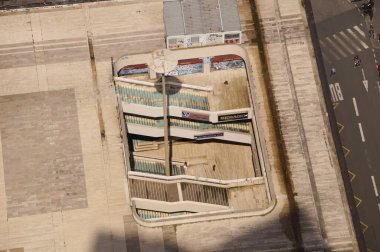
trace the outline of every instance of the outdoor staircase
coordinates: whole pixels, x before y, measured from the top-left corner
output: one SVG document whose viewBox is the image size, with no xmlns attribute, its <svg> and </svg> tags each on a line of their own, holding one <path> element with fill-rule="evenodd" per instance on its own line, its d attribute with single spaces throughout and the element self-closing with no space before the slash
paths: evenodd
<svg viewBox="0 0 380 252">
<path fill-rule="evenodd" d="M 197 184 L 183 183 L 181 183 L 181 187 L 183 196 L 183 200 L 193 201 L 198 202 L 228 206 L 228 202 L 227 189 L 225 188 L 220 188 L 216 187 Z"/>
<path fill-rule="evenodd" d="M 156 182 L 145 180 L 133 179 L 129 179 L 131 198 L 139 198 L 169 202 L 174 202 L 179 201 L 179 194 L 177 184 L 176 182 L 170 183 L 164 183 Z M 179 182 L 183 199 L 183 201 L 189 201 L 212 204 L 225 206 L 229 205 L 228 201 L 227 190 L 226 188 L 222 188 L 211 186 L 199 184 L 187 183 Z"/>
<path fill-rule="evenodd" d="M 179 201 L 179 197 L 177 185 L 176 183 L 165 184 L 163 183 L 141 180 L 130 179 L 129 182 L 130 188 L 131 198 L 140 198 L 170 202 Z"/>
</svg>

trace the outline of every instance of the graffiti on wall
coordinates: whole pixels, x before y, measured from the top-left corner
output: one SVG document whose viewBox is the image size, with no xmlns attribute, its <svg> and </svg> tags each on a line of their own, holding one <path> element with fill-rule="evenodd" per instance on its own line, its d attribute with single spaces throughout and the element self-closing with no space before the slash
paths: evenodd
<svg viewBox="0 0 380 252">
<path fill-rule="evenodd" d="M 196 64 L 178 65 L 177 66 L 175 70 L 169 72 L 167 75 L 172 76 L 184 75 L 189 74 L 199 73 L 203 72 L 203 64 L 201 63 L 196 63 Z"/>
<path fill-rule="evenodd" d="M 233 32 L 220 32 L 216 33 L 196 34 L 191 35 L 169 36 L 167 38 L 167 49 L 179 49 L 183 48 L 196 47 L 212 45 L 225 44 L 241 44 L 241 31 L 235 31 Z"/>
<path fill-rule="evenodd" d="M 118 75 L 119 76 L 127 75 L 138 74 L 144 74 L 149 73 L 149 69 L 147 64 L 144 63 L 142 64 L 129 65 L 125 66 L 119 70 Z"/>
<path fill-rule="evenodd" d="M 243 60 L 234 60 L 230 61 L 226 61 L 216 62 L 212 62 L 211 67 L 211 71 L 220 70 L 234 69 L 239 68 L 245 68 L 245 65 Z"/>
<path fill-rule="evenodd" d="M 138 74 L 144 74 L 149 72 L 149 69 L 147 68 L 142 68 L 138 69 L 121 69 L 119 73 L 119 76 L 127 75 Z"/>
</svg>

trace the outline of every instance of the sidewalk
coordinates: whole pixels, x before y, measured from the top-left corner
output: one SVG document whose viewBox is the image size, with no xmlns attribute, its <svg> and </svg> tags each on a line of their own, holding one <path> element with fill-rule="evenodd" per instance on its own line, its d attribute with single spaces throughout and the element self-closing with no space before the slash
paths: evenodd
<svg viewBox="0 0 380 252">
<path fill-rule="evenodd" d="M 283 137 L 283 146 L 289 164 L 287 168 L 292 183 L 293 191 L 298 212 L 303 244 L 306 249 L 343 249 L 353 250 L 355 246 L 353 230 L 341 178 L 334 147 L 331 140 L 331 132 L 327 121 L 324 115 L 326 114 L 314 60 L 312 56 L 312 47 L 306 27 L 306 22 L 302 15 L 302 8 L 297 0 L 279 1 L 256 0 L 262 24 L 271 81 L 271 85 L 280 125 L 280 130 Z"/>
</svg>

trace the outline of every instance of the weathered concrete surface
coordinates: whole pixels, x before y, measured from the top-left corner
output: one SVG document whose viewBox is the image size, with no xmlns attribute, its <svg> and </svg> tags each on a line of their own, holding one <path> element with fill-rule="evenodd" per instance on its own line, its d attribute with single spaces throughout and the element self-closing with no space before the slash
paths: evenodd
<svg viewBox="0 0 380 252">
<path fill-rule="evenodd" d="M 286 1 L 275 1 L 259 0 L 257 2 L 262 23 L 271 81 L 271 86 L 278 115 L 283 143 L 287 157 L 289 175 L 291 179 L 296 204 L 299 211 L 300 229 L 304 246 L 308 249 L 316 248 L 332 250 L 341 249 L 354 250 L 356 246 L 349 212 L 346 200 L 339 167 L 332 142 L 328 124 L 324 117 L 325 113 L 322 94 L 313 68 L 314 60 L 311 55 L 310 44 L 298 0 Z"/>
<path fill-rule="evenodd" d="M 0 94 L 2 101 L 9 95 L 19 103 L 28 102 L 22 95 L 36 97 L 35 106 L 30 106 L 30 116 L 36 115 L 29 125 L 33 129 L 27 133 L 25 141 L 35 141 L 40 134 L 39 126 L 50 127 L 51 123 L 44 124 L 44 120 L 50 120 L 47 113 L 38 114 L 33 108 L 37 109 L 40 104 L 56 118 L 65 118 L 64 114 L 59 114 L 63 108 L 62 101 L 45 104 L 38 96 L 39 92 L 57 90 L 58 95 L 63 90 L 70 89 L 73 96 L 63 98 L 64 105 L 72 108 L 67 125 L 59 124 L 58 129 L 44 132 L 47 139 L 52 142 L 57 136 L 63 142 L 61 148 L 50 148 L 42 142 L 36 142 L 35 152 L 17 154 L 19 159 L 38 170 L 38 162 L 33 164 L 22 158 L 31 156 L 45 164 L 52 162 L 52 170 L 60 168 L 54 165 L 55 157 L 50 155 L 34 155 L 34 153 L 48 150 L 60 152 L 68 147 L 77 154 L 81 161 L 83 177 L 78 176 L 75 186 L 69 176 L 61 181 L 63 185 L 78 191 L 77 198 L 81 197 L 88 202 L 79 208 L 74 205 L 84 201 L 69 202 L 59 208 L 46 208 L 43 214 L 37 211 L 29 211 L 26 216 L 10 210 L 13 195 L 26 198 L 28 194 L 22 195 L 23 186 L 9 184 L 16 178 L 8 171 L 9 163 L 16 162 L 8 150 L 7 133 L 2 126 L 0 133 L 0 249 L 23 248 L 28 251 L 125 251 L 126 243 L 123 216 L 131 214 L 126 197 L 124 163 L 116 108 L 116 100 L 111 80 L 110 56 L 116 57 L 129 52 L 147 52 L 163 47 L 162 1 L 151 1 L 137 2 L 127 1 L 114 4 L 108 3 L 87 4 L 42 10 L 34 9 L 29 11 L 4 13 L 0 18 Z M 30 181 L 27 177 L 39 176 L 31 170 L 25 171 L 26 166 L 19 175 L 25 189 Z M 95 67 L 91 65 L 89 39 L 93 44 L 95 60 Z M 51 189 L 42 199 L 56 201 L 60 197 L 53 197 Z M 101 121 L 103 121 L 105 132 L 105 138 L 101 138 Z M 8 110 L 16 115 L 26 109 L 19 110 L 16 105 L 13 111 Z M 22 126 L 22 122 L 14 121 L 14 130 Z M 64 139 L 67 135 L 77 140 Z M 67 209 L 69 205 L 75 206 L 71 211 Z M 27 198 L 27 202 L 33 202 L 33 198 Z M 46 183 L 55 183 L 46 179 Z M 107 234 L 103 240 L 101 234 Z M 72 144 L 73 148 L 64 146 Z M 38 187 L 45 186 L 39 182 Z M 147 41 L 145 36 L 150 36 Z"/>
<path fill-rule="evenodd" d="M 164 33 L 161 1 L 122 2 L 87 4 L 52 9 L 5 13 L 0 19 L 0 73 L 2 77 L 0 84 L 0 96 L 17 95 L 37 92 L 70 89 L 74 90 L 81 147 L 87 197 L 87 207 L 68 211 L 50 211 L 46 213 L 7 219 L 7 196 L 4 179 L 4 159 L 3 144 L 0 144 L 0 189 L 0 249 L 23 248 L 27 251 L 136 251 L 163 251 L 177 248 L 182 251 L 189 251 L 249 248 L 253 249 L 282 247 L 284 252 L 292 247 L 291 232 L 286 222 L 288 213 L 283 191 L 277 193 L 279 201 L 278 206 L 271 214 L 264 217 L 258 217 L 184 225 L 169 230 L 160 228 L 151 229 L 139 226 L 132 221 L 125 182 L 124 164 L 116 108 L 116 100 L 111 80 L 111 70 L 110 57 L 117 58 L 123 54 L 148 52 L 164 47 Z M 105 129 L 105 137 L 101 137 L 101 127 Z M 265 111 L 261 111 L 261 116 L 266 117 Z M 265 97 L 258 93 L 261 100 Z M 71 130 L 62 128 L 62 132 Z M 252 62 L 258 61 L 255 56 Z"/>
<path fill-rule="evenodd" d="M 5 187 L 7 198 L 7 214 L 8 218 L 34 214 L 40 214 L 50 212 L 82 208 L 87 207 L 86 192 L 77 112 L 74 89 L 5 96 L 0 97 L 0 125 L 4 172 Z"/>
<path fill-rule="evenodd" d="M 122 55 L 149 52 L 164 47 L 164 32 L 161 1 L 143 0 L 95 3 L 24 12 L 10 12 L 0 16 L 0 96 L 68 89 L 74 89 L 87 198 L 87 207 L 68 211 L 62 211 L 8 218 L 6 186 L 4 172 L 4 158 L 3 143 L 0 144 L 0 250 L 22 248 L 26 251 L 97 251 L 169 251 L 177 248 L 181 251 L 264 251 L 289 251 L 293 246 L 294 237 L 289 218 L 289 210 L 276 148 L 277 141 L 273 132 L 271 117 L 260 72 L 257 47 L 249 47 L 254 81 L 254 89 L 257 105 L 257 115 L 260 119 L 270 163 L 274 189 L 278 203 L 270 215 L 181 225 L 169 228 L 148 228 L 139 226 L 132 220 L 125 183 L 124 163 L 116 110 L 116 99 L 112 85 L 110 57 L 117 58 Z M 338 239 L 349 240 L 349 235 L 343 227 L 347 225 L 342 214 L 336 215 L 334 211 L 343 209 L 335 206 L 342 199 L 328 198 L 322 180 L 331 181 L 331 190 L 337 190 L 333 170 L 322 169 L 327 163 L 326 148 L 321 141 L 323 129 L 318 123 L 317 135 L 305 135 L 310 146 L 316 137 L 315 149 L 309 152 L 318 157 L 320 152 L 323 156 L 315 177 L 321 185 L 317 187 L 323 202 L 331 202 L 322 207 L 332 207 L 323 218 L 332 222 L 325 226 L 329 234 Z M 299 192 L 305 206 L 301 223 L 310 223 L 311 231 L 305 232 L 305 240 L 319 241 L 319 227 L 312 224 L 317 216 L 305 170 L 305 153 L 300 149 L 299 136 L 291 139 L 294 149 L 288 148 L 298 158 L 290 159 L 295 168 L 301 167 L 298 173 L 294 171 L 293 176 L 300 181 Z M 289 74 L 281 61 L 278 66 L 281 76 L 285 76 L 283 91 L 286 96 L 280 100 L 284 102 L 284 110 L 294 117 L 287 106 L 294 108 L 294 98 L 290 94 Z M 271 11 L 273 1 L 259 0 L 262 20 L 270 22 L 277 18 Z M 308 98 L 317 99 L 315 83 L 311 81 L 306 85 L 299 85 L 297 91 L 304 92 L 303 100 L 310 91 L 312 95 Z M 297 1 L 286 1 L 287 13 L 299 15 L 300 9 Z M 270 59 L 281 58 L 284 52 L 281 45 L 270 55 Z M 304 121 L 305 132 L 312 132 L 317 125 Z M 297 56 L 290 56 L 291 67 L 296 68 Z M 313 100 L 317 116 L 322 116 L 317 101 Z M 294 79 L 312 78 L 309 69 L 305 76 L 301 74 Z M 305 104 L 300 115 L 309 115 Z M 296 130 L 299 125 L 289 124 L 288 129 Z M 101 137 L 101 131 L 104 127 L 105 137 Z M 300 48 L 294 47 L 292 53 Z M 3 136 L 0 131 L 0 143 Z M 284 136 L 291 136 L 289 131 Z M 338 229 L 339 224 L 344 225 Z"/>
</svg>

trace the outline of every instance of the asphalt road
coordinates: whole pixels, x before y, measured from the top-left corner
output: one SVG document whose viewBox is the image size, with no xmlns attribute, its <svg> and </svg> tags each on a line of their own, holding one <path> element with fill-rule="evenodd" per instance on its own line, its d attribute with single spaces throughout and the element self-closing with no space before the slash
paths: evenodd
<svg viewBox="0 0 380 252">
<path fill-rule="evenodd" d="M 311 35 L 316 37 L 321 51 L 322 61 L 325 71 L 319 71 L 325 75 L 322 79 L 322 85 L 328 85 L 340 136 L 353 193 L 355 206 L 359 215 L 360 226 L 363 231 L 366 244 L 368 251 L 380 251 L 380 129 L 380 91 L 379 76 L 377 72 L 377 65 L 380 61 L 380 41 L 377 40 L 380 33 L 380 0 L 375 0 L 375 6 L 372 18 L 361 14 L 357 7 L 364 1 L 357 1 L 352 3 L 348 0 L 310 0 L 317 33 Z M 361 66 L 354 68 L 353 59 L 356 54 L 361 60 Z M 370 38 L 369 33 L 370 22 L 374 25 L 375 34 L 374 38 Z M 331 68 L 336 68 L 336 74 L 331 74 Z"/>
</svg>

